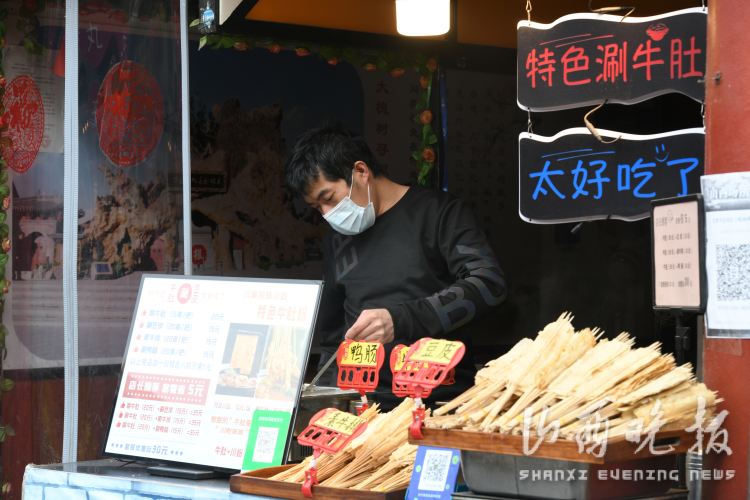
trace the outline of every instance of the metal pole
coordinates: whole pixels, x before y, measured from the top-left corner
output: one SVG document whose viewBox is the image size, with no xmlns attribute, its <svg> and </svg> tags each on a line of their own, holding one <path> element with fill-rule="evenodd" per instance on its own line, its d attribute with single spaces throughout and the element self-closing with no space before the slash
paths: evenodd
<svg viewBox="0 0 750 500">
<path fill-rule="evenodd" d="M 78 395 L 79 386 L 77 269 L 78 265 L 78 164 L 79 125 L 78 112 L 78 0 L 67 0 L 66 5 L 65 36 L 64 129 L 64 195 L 63 264 L 63 311 L 64 345 L 64 418 L 62 462 L 73 462 L 77 461 Z"/>
<path fill-rule="evenodd" d="M 187 0 L 180 0 L 180 44 L 181 66 L 181 98 L 182 120 L 182 174 L 183 183 L 182 187 L 183 223 L 183 251 L 184 275 L 188 276 L 192 275 L 192 250 L 191 197 L 191 172 L 190 139 L 189 78 Z"/>
</svg>

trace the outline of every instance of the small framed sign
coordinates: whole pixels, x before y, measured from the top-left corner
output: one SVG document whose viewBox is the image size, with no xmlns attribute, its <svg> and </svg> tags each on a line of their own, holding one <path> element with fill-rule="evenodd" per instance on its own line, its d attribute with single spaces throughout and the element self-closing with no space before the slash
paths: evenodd
<svg viewBox="0 0 750 500">
<path fill-rule="evenodd" d="M 680 197 L 654 200 L 651 205 L 652 262 L 653 309 L 676 309 L 701 313 L 705 311 L 707 295 L 705 273 L 705 215 L 702 195 L 695 194 Z"/>
<path fill-rule="evenodd" d="M 427 446 L 419 446 L 415 460 L 411 479 L 406 496 L 406 500 L 416 500 L 433 499 L 450 500 L 455 489 L 457 477 L 460 465 L 460 451 L 455 449 L 433 447 Z"/>
</svg>

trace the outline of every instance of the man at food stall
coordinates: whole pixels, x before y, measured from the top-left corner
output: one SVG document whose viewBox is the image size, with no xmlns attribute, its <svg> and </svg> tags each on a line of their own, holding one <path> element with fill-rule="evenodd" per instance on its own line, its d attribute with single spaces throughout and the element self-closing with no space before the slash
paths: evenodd
<svg viewBox="0 0 750 500">
<path fill-rule="evenodd" d="M 492 251 L 469 209 L 458 199 L 448 193 L 395 183 L 382 172 L 364 139 L 334 126 L 307 131 L 298 139 L 286 163 L 286 180 L 289 187 L 301 196 L 308 205 L 319 212 L 333 229 L 323 240 L 325 282 L 318 319 L 318 333 L 322 350 L 321 365 L 331 357 L 343 340 L 378 341 L 386 346 L 386 362 L 380 372 L 380 382 L 376 397 L 385 407 L 392 406 L 390 369 L 388 363 L 391 348 L 398 343 L 409 345 L 424 337 L 460 340 L 467 345 L 466 355 L 457 368 L 455 385 L 436 388 L 430 400 L 444 400 L 460 393 L 473 383 L 474 368 L 470 333 L 472 320 L 504 300 L 506 293 L 504 276 Z M 320 384 L 334 385 L 335 365 L 327 380 L 322 378 Z"/>
</svg>

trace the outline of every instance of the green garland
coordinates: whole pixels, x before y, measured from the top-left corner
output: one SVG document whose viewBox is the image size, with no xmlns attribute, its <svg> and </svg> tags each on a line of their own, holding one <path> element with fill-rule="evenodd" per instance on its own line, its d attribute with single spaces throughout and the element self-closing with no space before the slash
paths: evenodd
<svg viewBox="0 0 750 500">
<path fill-rule="evenodd" d="M 418 182 L 421 186 L 427 184 L 439 153 L 437 135 L 432 125 L 434 117 L 430 108 L 431 92 L 435 73 L 437 69 L 437 62 L 435 58 L 415 53 L 359 49 L 312 44 L 293 41 L 282 42 L 277 40 L 239 35 L 211 34 L 200 37 L 199 50 L 206 46 L 212 49 L 232 49 L 240 51 L 246 51 L 252 48 L 263 48 L 277 55 L 283 50 L 292 50 L 300 57 L 307 57 L 315 54 L 333 66 L 343 61 L 368 71 L 384 71 L 394 77 L 401 77 L 409 67 L 414 68 L 420 76 L 420 91 L 414 111 L 414 122 L 421 126 L 420 142 L 417 149 L 411 151 L 411 158 L 415 163 L 418 175 Z M 200 24 L 200 20 L 194 20 L 189 27 L 195 27 Z"/>
<path fill-rule="evenodd" d="M 33 54 L 40 54 L 44 51 L 39 39 L 39 35 L 40 23 L 37 15 L 42 12 L 46 6 L 46 0 L 23 0 L 19 8 L 18 18 L 16 27 L 19 32 L 23 34 L 23 45 L 27 52 Z"/>
<path fill-rule="evenodd" d="M 5 325 L 1 323 L 4 311 L 5 300 L 11 281 L 6 279 L 6 265 L 8 261 L 8 254 L 10 250 L 9 229 L 7 222 L 7 211 L 10 205 L 10 191 L 7 165 L 4 159 L 0 156 L 0 262 L 0 400 L 3 393 L 10 391 L 14 387 L 14 382 L 4 376 L 4 361 L 7 355 L 6 339 L 7 331 Z M 5 93 L 6 81 L 2 65 L 2 54 L 0 50 L 0 144 L 5 145 L 10 142 L 7 133 L 8 121 L 2 99 Z M 15 431 L 10 425 L 0 420 L 0 444 L 4 442 L 8 436 L 15 436 Z M 3 8 L 0 12 L 0 49 L 4 47 L 6 30 L 5 19 L 8 12 Z M 10 490 L 10 486 L 0 475 L 0 495 L 6 495 Z"/>
</svg>

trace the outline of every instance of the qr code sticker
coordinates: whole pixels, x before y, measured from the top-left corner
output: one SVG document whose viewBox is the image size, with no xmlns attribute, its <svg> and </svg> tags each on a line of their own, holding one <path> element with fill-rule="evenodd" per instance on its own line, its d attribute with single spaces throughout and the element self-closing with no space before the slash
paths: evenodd
<svg viewBox="0 0 750 500">
<path fill-rule="evenodd" d="M 430 449 L 425 452 L 420 478 L 418 486 L 418 490 L 425 491 L 442 491 L 444 490 L 450 467 L 452 455 L 451 450 L 436 450 Z"/>
<path fill-rule="evenodd" d="M 717 295 L 719 300 L 726 301 L 746 300 L 750 299 L 750 281 L 747 280 L 747 276 L 750 275 L 750 244 L 744 244 L 726 245 L 716 245 L 717 257 L 717 269 L 718 273 L 717 282 Z"/>
<path fill-rule="evenodd" d="M 273 461 L 277 441 L 279 432 L 279 429 L 274 427 L 259 427 L 252 458 L 252 462 L 257 463 L 272 463 Z"/>
</svg>

